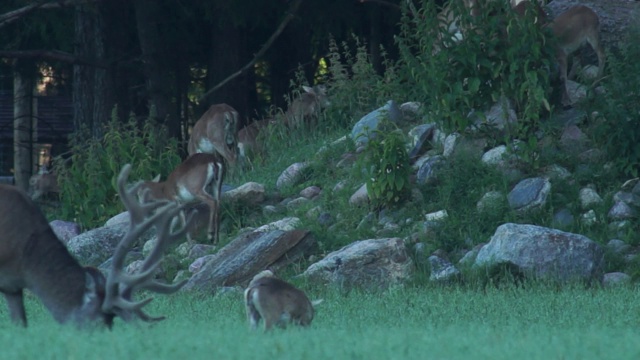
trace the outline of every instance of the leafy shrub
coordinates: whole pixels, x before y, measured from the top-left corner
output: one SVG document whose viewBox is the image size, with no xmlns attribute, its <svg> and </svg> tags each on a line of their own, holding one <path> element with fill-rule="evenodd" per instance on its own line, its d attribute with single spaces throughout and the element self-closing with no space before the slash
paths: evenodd
<svg viewBox="0 0 640 360">
<path fill-rule="evenodd" d="M 354 37 L 355 47 L 355 54 L 346 42 L 339 45 L 332 39 L 329 44 L 328 67 L 328 91 L 332 105 L 327 110 L 326 118 L 329 124 L 333 125 L 337 128 L 344 128 L 352 125 L 354 121 L 385 103 L 390 99 L 398 100 L 406 97 L 406 86 L 402 86 L 402 78 L 397 65 L 387 57 L 385 49 L 381 49 L 384 70 L 381 75 L 375 70 L 368 53 L 366 44 Z"/>
<path fill-rule="evenodd" d="M 601 81 L 606 92 L 596 95 L 589 112 L 596 111 L 599 115 L 593 128 L 592 134 L 595 141 L 605 150 L 615 169 L 629 176 L 637 177 L 640 173 L 640 121 L 640 64 L 638 60 L 640 56 L 640 26 L 636 26 L 630 29 L 626 40 L 621 47 L 619 53 L 610 52 L 607 56 L 608 70 L 610 74 Z"/>
<path fill-rule="evenodd" d="M 72 156 L 68 159 L 56 158 L 54 163 L 61 191 L 61 217 L 75 220 L 84 228 L 91 228 L 102 225 L 108 218 L 123 210 L 117 195 L 116 179 L 122 167 L 128 163 L 132 164 L 132 170 L 130 174 L 130 181 L 141 179 L 150 179 L 161 173 L 164 178 L 181 162 L 177 141 L 168 137 L 166 129 L 149 119 L 140 127 L 133 116 L 128 122 L 120 122 L 114 114 L 112 120 L 106 125 L 103 138 L 99 139 L 84 137 L 81 131 L 70 139 Z"/>
<path fill-rule="evenodd" d="M 366 150 L 367 154 L 364 166 L 368 170 L 367 185 L 367 189 L 370 201 L 374 208 L 391 207 L 396 206 L 406 199 L 410 191 L 409 177 L 412 171 L 410 166 L 409 157 L 405 148 L 406 140 L 401 130 L 397 129 L 393 131 L 376 131 L 376 137 L 370 137 Z"/>
<path fill-rule="evenodd" d="M 462 132 L 470 125 L 469 114 L 475 112 L 482 116 L 482 110 L 488 108 L 490 104 L 506 97 L 515 103 L 519 121 L 517 126 L 508 130 L 507 137 L 512 138 L 522 138 L 528 144 L 538 126 L 541 111 L 551 109 L 548 100 L 550 85 L 549 80 L 554 58 L 552 39 L 536 24 L 533 16 L 519 17 L 508 8 L 508 2 L 485 2 L 478 16 L 471 16 L 460 2 L 452 2 L 451 11 L 459 16 L 459 27 L 463 29 L 464 39 L 456 42 L 446 27 L 440 27 L 437 18 L 437 9 L 433 2 L 423 0 L 421 9 L 415 14 L 405 10 L 401 25 L 401 34 L 397 37 L 402 60 L 421 95 L 420 99 L 432 119 L 439 121 L 445 130 Z"/>
</svg>

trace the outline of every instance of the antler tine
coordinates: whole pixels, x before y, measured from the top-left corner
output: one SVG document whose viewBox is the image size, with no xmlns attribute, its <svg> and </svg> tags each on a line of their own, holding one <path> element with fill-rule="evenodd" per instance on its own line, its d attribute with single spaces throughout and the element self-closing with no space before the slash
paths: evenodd
<svg viewBox="0 0 640 360">
<path fill-rule="evenodd" d="M 126 191 L 126 182 L 132 166 L 128 164 L 122 168 L 117 180 L 118 190 L 121 200 L 129 212 L 131 217 L 129 229 L 116 248 L 112 261 L 112 268 L 107 278 L 106 293 L 102 308 L 104 312 L 117 314 L 126 320 L 137 317 L 144 321 L 157 321 L 165 317 L 151 317 L 143 312 L 142 308 L 152 301 L 152 297 L 136 302 L 131 299 L 133 292 L 138 289 L 146 289 L 160 293 L 170 293 L 176 291 L 185 284 L 165 285 L 154 281 L 153 277 L 165 250 L 169 243 L 184 235 L 186 228 L 192 221 L 194 217 L 190 216 L 186 226 L 175 232 L 170 231 L 172 219 L 183 209 L 173 202 L 159 201 L 141 205 L 137 200 L 136 195 L 141 183 L 136 184 Z M 125 257 L 137 239 L 152 226 L 156 226 L 158 239 L 151 253 L 143 263 L 140 273 L 135 275 L 124 275 L 123 270 Z"/>
</svg>

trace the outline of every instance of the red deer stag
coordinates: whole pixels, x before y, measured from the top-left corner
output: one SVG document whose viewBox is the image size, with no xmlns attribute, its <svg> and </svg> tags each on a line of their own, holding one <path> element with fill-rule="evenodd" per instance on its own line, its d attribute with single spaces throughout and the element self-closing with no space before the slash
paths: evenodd
<svg viewBox="0 0 640 360">
<path fill-rule="evenodd" d="M 143 205 L 136 201 L 137 185 L 126 191 L 125 186 L 131 166 L 127 165 L 122 169 L 117 181 L 120 198 L 131 215 L 130 228 L 118 244 L 112 260 L 112 267 L 106 278 L 99 270 L 91 267 L 82 267 L 67 250 L 65 246 L 56 236 L 41 212 L 23 192 L 12 186 L 0 185 L 0 232 L 2 236 L 0 243 L 0 290 L 6 299 L 11 319 L 15 323 L 26 326 L 27 321 L 23 300 L 24 289 L 28 289 L 36 295 L 58 323 L 73 323 L 79 326 L 103 324 L 110 328 L 116 315 L 127 321 L 138 319 L 149 321 L 160 320 L 164 317 L 151 317 L 141 309 L 153 299 L 133 301 L 132 296 L 137 291 L 144 290 L 165 294 L 175 293 L 185 282 L 169 285 L 154 281 L 154 275 L 167 245 L 184 236 L 185 227 L 175 232 L 170 231 L 171 219 L 177 215 L 180 209 L 175 203 L 159 202 Z M 135 274 L 124 274 L 124 258 L 138 238 L 152 226 L 156 228 L 158 241 L 151 253 L 144 261 L 140 272 Z"/>
<path fill-rule="evenodd" d="M 168 200 L 180 204 L 200 202 L 207 204 L 210 210 L 208 228 L 208 240 L 213 240 L 213 244 L 217 244 L 219 237 L 219 205 L 224 174 L 224 167 L 222 158 L 217 154 L 196 153 L 188 158 L 175 168 L 163 183 L 157 180 L 144 182 L 140 187 L 139 194 L 144 203 L 150 200 Z M 186 216 L 181 212 L 180 217 L 184 226 Z M 212 195 L 206 191 L 207 186 L 212 186 Z M 187 239 L 191 242 L 190 235 Z"/>
<path fill-rule="evenodd" d="M 284 121 L 286 125 L 292 128 L 298 128 L 305 122 L 309 124 L 316 118 L 321 109 L 330 105 L 327 95 L 325 85 L 317 85 L 312 87 L 306 86 L 302 86 L 304 92 L 290 104 L 284 115 Z"/>
<path fill-rule="evenodd" d="M 286 327 L 288 323 L 305 327 L 310 325 L 314 316 L 314 307 L 322 302 L 322 300 L 310 301 L 305 293 L 286 282 L 275 277 L 272 271 L 266 270 L 254 276 L 244 293 L 246 312 L 251 329 L 256 329 L 261 319 L 264 319 L 264 330 L 268 332 L 274 325 L 282 328 Z"/>
<path fill-rule="evenodd" d="M 188 145 L 188 154 L 191 155 L 198 153 L 220 154 L 226 161 L 229 166 L 235 166 L 237 155 L 238 112 L 232 107 L 226 104 L 217 104 L 211 106 L 201 117 L 195 124 L 192 130 Z"/>
<path fill-rule="evenodd" d="M 581 5 L 577 5 L 570 8 L 556 17 L 548 25 L 557 39 L 557 46 L 556 53 L 561 81 L 563 87 L 562 104 L 565 106 L 571 106 L 571 101 L 567 87 L 568 74 L 567 76 L 568 57 L 584 45 L 588 43 L 596 53 L 598 58 L 598 69 L 597 78 L 601 78 L 603 74 L 605 63 L 605 54 L 600 42 L 599 31 L 600 33 L 600 23 L 598 15 L 589 7 Z"/>
</svg>

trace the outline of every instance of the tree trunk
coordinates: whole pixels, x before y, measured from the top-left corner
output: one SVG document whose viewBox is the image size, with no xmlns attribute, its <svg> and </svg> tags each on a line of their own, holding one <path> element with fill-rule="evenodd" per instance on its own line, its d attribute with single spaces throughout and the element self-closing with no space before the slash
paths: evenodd
<svg viewBox="0 0 640 360">
<path fill-rule="evenodd" d="M 150 101 L 150 116 L 155 117 L 160 123 L 166 123 L 170 137 L 180 137 L 180 125 L 175 106 L 171 99 L 171 77 L 172 71 L 167 60 L 169 56 L 163 47 L 164 41 L 159 30 L 159 24 L 162 14 L 162 9 L 156 0 L 136 0 L 134 3 L 139 42 L 142 52 L 143 67 L 146 78 L 146 85 Z"/>
<path fill-rule="evenodd" d="M 20 69 L 16 66 L 14 69 L 14 169 L 15 185 L 25 191 L 29 189 L 29 180 L 31 175 L 32 169 L 33 130 L 32 93 L 33 88 L 31 79 Z"/>
<path fill-rule="evenodd" d="M 95 138 L 103 137 L 104 123 L 108 122 L 113 104 L 113 98 L 110 88 L 106 69 L 81 65 L 74 65 L 73 72 L 73 88 L 74 122 L 75 128 L 78 129 L 84 126 L 88 129 L 89 135 Z M 75 10 L 75 54 L 80 57 L 92 60 L 96 62 L 105 58 L 105 33 L 103 17 L 99 6 L 95 4 L 76 5 Z"/>
</svg>

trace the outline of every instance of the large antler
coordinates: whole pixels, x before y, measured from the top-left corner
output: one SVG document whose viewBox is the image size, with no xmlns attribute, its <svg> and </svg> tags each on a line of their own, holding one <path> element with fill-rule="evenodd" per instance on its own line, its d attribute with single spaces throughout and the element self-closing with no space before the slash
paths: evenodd
<svg viewBox="0 0 640 360">
<path fill-rule="evenodd" d="M 112 259 L 112 268 L 107 278 L 105 298 L 102 307 L 103 312 L 117 315 L 128 321 L 136 317 L 144 321 L 156 321 L 164 319 L 164 316 L 152 317 L 143 312 L 142 308 L 150 302 L 153 298 L 147 298 L 140 301 L 133 301 L 132 296 L 136 290 L 146 290 L 163 294 L 169 294 L 177 292 L 187 281 L 174 284 L 163 284 L 153 279 L 167 246 L 185 235 L 192 218 L 191 216 L 184 225 L 176 231 L 171 230 L 172 219 L 180 212 L 181 207 L 174 202 L 164 201 L 156 201 L 144 204 L 138 203 L 136 195 L 141 183 L 137 183 L 128 190 L 124 189 L 132 166 L 128 164 L 122 168 L 117 180 L 118 190 L 121 200 L 129 212 L 130 216 L 130 228 L 121 240 L 116 249 Z M 138 273 L 132 274 L 126 274 L 124 270 L 124 263 L 125 257 L 142 234 L 153 226 L 156 228 L 157 241 L 152 251 L 144 261 Z"/>
</svg>

